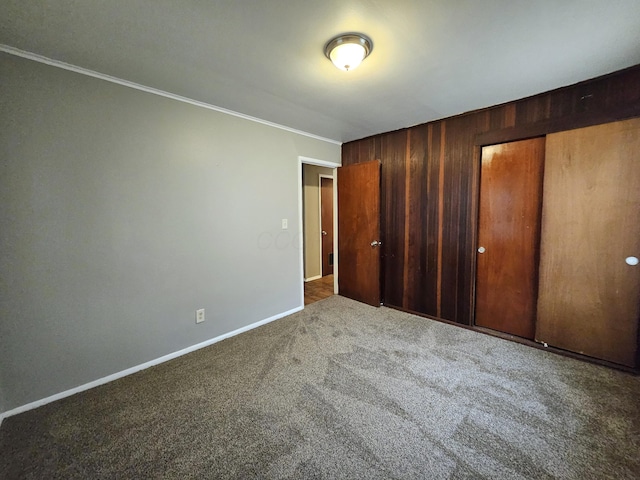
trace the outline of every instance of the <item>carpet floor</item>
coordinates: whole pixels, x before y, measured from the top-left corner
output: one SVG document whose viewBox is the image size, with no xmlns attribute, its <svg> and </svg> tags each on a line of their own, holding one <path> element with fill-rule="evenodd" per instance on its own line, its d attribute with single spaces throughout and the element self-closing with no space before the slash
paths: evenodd
<svg viewBox="0 0 640 480">
<path fill-rule="evenodd" d="M 140 478 L 423 479 L 640 479 L 640 378 L 634 376 L 382 307 L 374 308 L 336 296 L 308 306 L 304 311 L 144 371 L 5 420 L 0 430 L 0 479 L 79 478 L 83 479 Z"/>
</svg>

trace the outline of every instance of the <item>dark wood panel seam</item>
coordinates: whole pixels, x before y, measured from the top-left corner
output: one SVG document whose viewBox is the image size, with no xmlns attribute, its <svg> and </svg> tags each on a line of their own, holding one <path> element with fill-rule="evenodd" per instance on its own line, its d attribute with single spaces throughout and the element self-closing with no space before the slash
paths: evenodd
<svg viewBox="0 0 640 480">
<path fill-rule="evenodd" d="M 404 227 L 404 242 L 405 242 L 403 262 L 403 292 L 402 297 L 403 305 L 408 305 L 409 279 L 409 271 L 410 267 L 409 262 L 410 238 L 410 219 L 411 187 L 410 183 L 411 165 L 410 150 L 411 134 L 411 130 L 407 130 L 406 135 L 405 156 L 404 160 L 405 168 L 405 196 L 404 200 L 405 204 Z"/>
<path fill-rule="evenodd" d="M 474 146 L 472 176 L 471 209 L 470 223 L 471 221 L 471 241 L 472 251 L 470 296 L 469 301 L 470 306 L 468 319 L 469 325 L 475 324 L 475 308 L 476 286 L 477 251 L 479 212 L 480 180 L 480 171 L 482 152 L 481 146 Z"/>
<path fill-rule="evenodd" d="M 437 316 L 441 317 L 442 289 L 442 269 L 443 247 L 443 234 L 444 226 L 443 222 L 444 206 L 444 168 L 445 150 L 446 128 L 446 122 L 441 122 L 441 133 L 439 159 L 439 173 L 438 196 L 438 249 L 437 272 Z"/>
</svg>

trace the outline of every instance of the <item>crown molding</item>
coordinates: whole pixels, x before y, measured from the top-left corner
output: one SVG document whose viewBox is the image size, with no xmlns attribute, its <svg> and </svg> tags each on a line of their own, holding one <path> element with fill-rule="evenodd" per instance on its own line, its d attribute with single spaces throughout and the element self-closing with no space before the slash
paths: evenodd
<svg viewBox="0 0 640 480">
<path fill-rule="evenodd" d="M 130 88 L 152 94 L 222 113 L 293 133 L 329 143 L 338 145 L 342 145 L 342 142 L 317 135 L 307 132 L 282 125 L 238 112 L 161 90 L 81 67 L 3 44 L 0 44 L 0 51 L 5 53 L 84 75 L 96 78 Z"/>
</svg>

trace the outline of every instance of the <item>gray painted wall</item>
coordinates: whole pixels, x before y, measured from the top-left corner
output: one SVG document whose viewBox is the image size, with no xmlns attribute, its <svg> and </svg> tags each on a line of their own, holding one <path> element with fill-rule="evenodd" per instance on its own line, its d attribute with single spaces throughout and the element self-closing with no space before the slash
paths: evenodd
<svg viewBox="0 0 640 480">
<path fill-rule="evenodd" d="M 0 54 L 0 273 L 0 379 L 2 387 L 0 413 L 154 359 L 300 306 L 300 256 L 298 240 L 298 155 L 340 162 L 340 146 L 5 54 Z M 195 325 L 195 308 L 206 308 L 206 322 Z M 289 219 L 289 231 L 281 231 L 282 218 Z"/>
<path fill-rule="evenodd" d="M 319 208 L 320 204 L 319 197 L 320 189 L 319 174 L 333 176 L 333 169 L 307 164 L 303 164 L 303 169 L 302 182 L 303 186 L 304 226 L 304 275 L 305 279 L 312 278 L 321 275 L 322 271 L 321 258 L 320 260 L 321 250 Z"/>
</svg>

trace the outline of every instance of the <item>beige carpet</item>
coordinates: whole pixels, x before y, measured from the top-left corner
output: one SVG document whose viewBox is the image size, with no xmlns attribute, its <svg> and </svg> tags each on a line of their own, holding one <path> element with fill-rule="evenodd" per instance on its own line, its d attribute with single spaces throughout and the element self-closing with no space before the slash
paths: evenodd
<svg viewBox="0 0 640 480">
<path fill-rule="evenodd" d="M 336 296 L 311 305 L 302 312 L 164 364 L 92 390 L 5 420 L 0 430 L 0 479 L 83 478 L 297 478 L 546 479 L 640 479 L 640 378 L 385 308 L 377 309 Z"/>
</svg>

